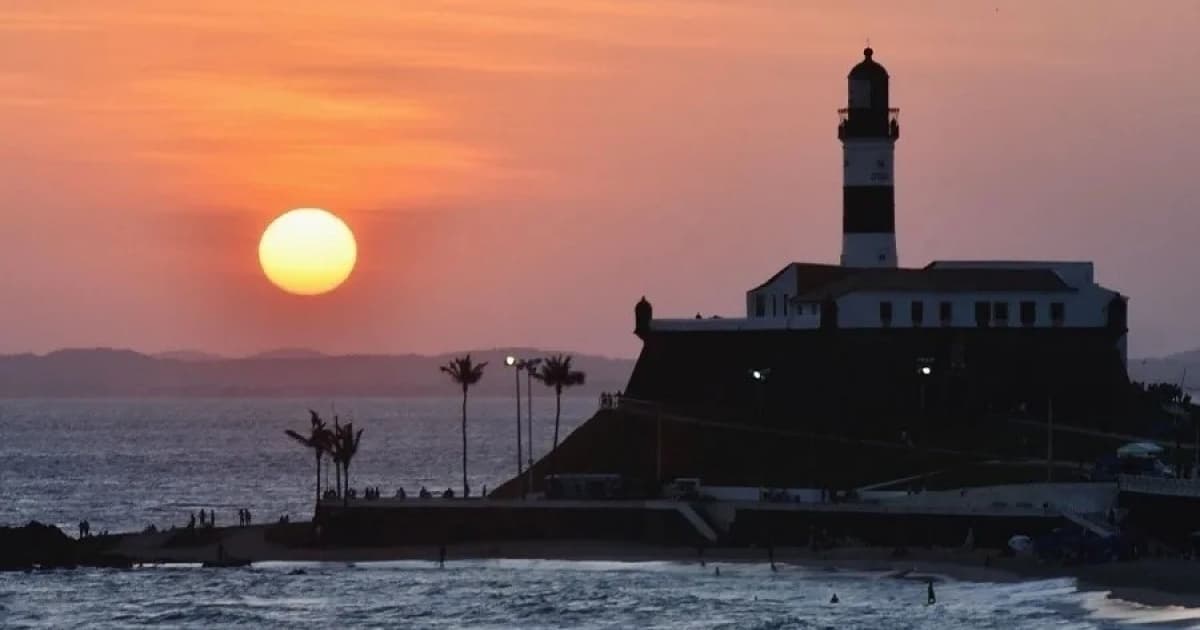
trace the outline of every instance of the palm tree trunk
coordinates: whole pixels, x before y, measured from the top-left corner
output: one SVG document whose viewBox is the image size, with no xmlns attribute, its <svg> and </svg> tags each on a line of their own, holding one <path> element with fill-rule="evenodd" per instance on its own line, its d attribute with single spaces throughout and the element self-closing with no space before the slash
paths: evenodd
<svg viewBox="0 0 1200 630">
<path fill-rule="evenodd" d="M 336 491 L 339 496 L 343 494 L 342 489 L 341 463 L 336 460 L 334 460 L 336 479 Z"/>
<path fill-rule="evenodd" d="M 348 492 L 350 488 L 349 461 L 345 461 L 343 465 L 345 470 L 344 480 L 345 486 L 345 491 L 343 494 L 343 503 L 344 507 L 348 507 L 348 498 L 349 500 Z"/>
<path fill-rule="evenodd" d="M 316 482 L 316 497 L 318 506 L 321 498 L 321 463 L 322 455 L 319 449 L 316 453 L 316 473 L 317 477 Z"/>
<path fill-rule="evenodd" d="M 464 385 L 463 392 L 462 415 L 462 460 L 463 482 L 463 497 L 466 498 L 469 491 L 467 469 L 467 394 L 467 387 Z"/>
</svg>

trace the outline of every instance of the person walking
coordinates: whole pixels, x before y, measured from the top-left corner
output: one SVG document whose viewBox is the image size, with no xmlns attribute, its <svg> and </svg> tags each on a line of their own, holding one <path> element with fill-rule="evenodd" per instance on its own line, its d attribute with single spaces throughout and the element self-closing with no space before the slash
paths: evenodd
<svg viewBox="0 0 1200 630">
<path fill-rule="evenodd" d="M 932 605 L 936 603 L 936 598 L 933 584 L 933 580 L 929 580 L 927 587 L 927 605 Z"/>
</svg>

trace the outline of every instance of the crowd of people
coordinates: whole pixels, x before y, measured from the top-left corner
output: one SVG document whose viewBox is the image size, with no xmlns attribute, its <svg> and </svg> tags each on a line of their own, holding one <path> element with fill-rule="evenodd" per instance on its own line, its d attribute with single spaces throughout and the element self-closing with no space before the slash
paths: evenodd
<svg viewBox="0 0 1200 630">
<path fill-rule="evenodd" d="M 430 490 L 424 486 L 421 486 L 416 496 L 421 499 L 440 498 L 450 499 L 471 496 L 469 492 L 461 494 L 449 487 L 442 491 L 436 492 Z M 362 492 L 362 498 L 369 500 L 378 500 L 383 498 L 383 491 L 379 486 L 366 487 Z M 330 489 L 325 491 L 322 495 L 324 499 L 332 500 L 342 498 L 335 490 Z M 392 498 L 399 499 L 407 499 L 409 495 L 402 486 L 395 491 Z M 347 491 L 347 497 L 352 499 L 357 498 L 360 494 L 352 488 Z M 488 487 L 484 485 L 479 495 L 481 497 L 487 497 Z"/>
<path fill-rule="evenodd" d="M 622 394 L 621 390 L 616 392 L 602 392 L 600 395 L 600 409 L 614 409 L 620 405 Z"/>
</svg>

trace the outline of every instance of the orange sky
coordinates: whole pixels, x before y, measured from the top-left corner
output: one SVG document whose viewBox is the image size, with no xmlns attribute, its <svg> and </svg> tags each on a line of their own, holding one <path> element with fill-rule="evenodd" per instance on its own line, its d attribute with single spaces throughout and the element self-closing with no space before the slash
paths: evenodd
<svg viewBox="0 0 1200 630">
<path fill-rule="evenodd" d="M 1130 295 L 1134 356 L 1200 346 L 1200 284 L 1192 276 L 1200 261 L 1200 78 L 1200 2 L 875 2 L 547 0 L 402 1 L 224 0 L 9 0 L 0 6 L 0 230 L 0 353 L 99 345 L 244 353 L 279 346 L 307 346 L 329 351 L 437 351 L 492 345 L 536 345 L 633 356 L 632 304 L 645 293 L 660 313 L 738 313 L 746 290 L 791 260 L 835 261 L 840 247 L 840 160 L 835 111 L 845 100 L 845 75 L 869 38 L 892 77 L 893 105 L 901 108 L 903 134 L 897 148 L 897 216 L 901 263 L 916 266 L 938 257 L 1095 259 L 1099 280 Z M 361 266 L 342 289 L 317 299 L 288 296 L 266 282 L 256 264 L 257 237 L 275 214 L 300 206 L 321 206 L 341 215 L 358 234 Z"/>
</svg>

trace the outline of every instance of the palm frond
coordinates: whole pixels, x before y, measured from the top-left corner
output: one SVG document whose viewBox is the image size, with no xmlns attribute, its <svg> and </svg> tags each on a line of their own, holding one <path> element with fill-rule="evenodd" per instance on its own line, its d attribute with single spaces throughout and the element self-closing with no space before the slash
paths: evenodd
<svg viewBox="0 0 1200 630">
<path fill-rule="evenodd" d="M 300 434 L 295 431 L 289 429 L 284 431 L 287 436 L 308 447 L 312 446 L 309 438 L 304 436 Z"/>
<path fill-rule="evenodd" d="M 534 376 L 548 387 L 552 387 L 559 392 L 564 388 L 580 385 L 585 383 L 586 376 L 584 372 L 577 370 L 573 370 L 571 365 L 573 357 L 569 355 L 558 354 L 546 358 Z"/>
<path fill-rule="evenodd" d="M 448 364 L 439 367 L 440 371 L 449 375 L 453 382 L 465 388 L 478 383 L 482 378 L 487 362 L 475 363 L 469 355 L 452 359 Z"/>
</svg>

